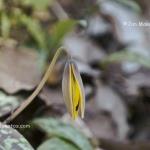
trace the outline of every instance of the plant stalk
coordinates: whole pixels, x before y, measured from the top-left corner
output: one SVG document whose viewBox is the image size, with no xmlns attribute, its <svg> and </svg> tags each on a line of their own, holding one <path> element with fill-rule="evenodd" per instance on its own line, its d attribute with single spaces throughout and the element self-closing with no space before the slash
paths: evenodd
<svg viewBox="0 0 150 150">
<path fill-rule="evenodd" d="M 28 105 L 32 102 L 42 89 L 50 75 L 51 74 L 55 64 L 58 58 L 63 50 L 68 54 L 66 50 L 62 47 L 61 47 L 58 49 L 57 50 L 48 68 L 41 81 L 37 87 L 31 95 L 23 102 L 22 103 L 19 107 L 19 108 L 16 109 L 3 123 L 7 124 L 8 123 L 18 116 Z"/>
</svg>

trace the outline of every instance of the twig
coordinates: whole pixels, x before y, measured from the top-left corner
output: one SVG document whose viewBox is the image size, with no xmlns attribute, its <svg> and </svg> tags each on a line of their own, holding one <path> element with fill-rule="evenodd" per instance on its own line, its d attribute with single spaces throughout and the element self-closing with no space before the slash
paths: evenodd
<svg viewBox="0 0 150 150">
<path fill-rule="evenodd" d="M 41 81 L 37 87 L 31 95 L 21 104 L 19 108 L 14 111 L 3 123 L 6 123 L 4 124 L 8 123 L 15 118 L 29 105 L 39 93 L 45 84 L 47 80 L 52 72 L 54 66 L 58 58 L 63 50 L 68 54 L 68 53 L 65 49 L 61 47 L 61 48 L 58 49 L 55 54 L 52 60 L 52 61 L 49 66 L 46 72 Z"/>
<path fill-rule="evenodd" d="M 56 17 L 60 20 L 69 19 L 69 16 L 68 15 L 62 7 L 57 1 L 55 1 L 52 7 L 52 11 L 55 13 Z"/>
</svg>

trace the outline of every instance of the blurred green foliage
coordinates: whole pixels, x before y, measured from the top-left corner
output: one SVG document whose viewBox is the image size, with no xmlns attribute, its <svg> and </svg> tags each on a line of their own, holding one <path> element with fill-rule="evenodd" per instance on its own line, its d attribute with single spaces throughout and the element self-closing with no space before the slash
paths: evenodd
<svg viewBox="0 0 150 150">
<path fill-rule="evenodd" d="M 8 39 L 9 38 L 14 39 L 21 44 L 39 49 L 40 50 L 49 50 L 52 48 L 57 48 L 60 44 L 65 34 L 67 34 L 72 28 L 75 24 L 75 21 L 70 19 L 60 21 L 55 18 L 52 15 L 49 10 L 52 6 L 54 2 L 53 0 L 0 0 L 0 37 L 4 39 Z"/>
<path fill-rule="evenodd" d="M 54 118 L 49 117 L 47 118 L 41 118 L 33 120 L 32 125 L 32 127 L 39 129 L 46 134 L 46 135 L 48 139 L 57 138 L 61 140 L 55 140 L 54 145 L 51 145 L 51 140 L 48 141 L 41 146 L 44 147 L 45 147 L 45 145 L 50 147 L 51 146 L 55 146 L 56 148 L 56 143 L 58 143 L 57 147 L 60 149 L 64 147 L 68 147 L 65 149 L 67 150 L 69 146 L 70 148 L 70 150 L 76 150 L 74 149 L 81 150 L 92 150 L 93 148 L 91 144 L 85 135 L 82 133 L 77 129 L 70 124 L 67 124 L 58 119 L 54 119 Z M 39 148 L 40 150 L 42 149 L 40 148 Z M 63 147 L 62 146 L 63 144 Z"/>
<path fill-rule="evenodd" d="M 124 62 L 124 61 L 136 63 L 144 67 L 149 68 L 150 68 L 150 58 L 142 55 L 138 53 L 125 50 L 119 52 L 115 52 L 106 57 L 103 61 L 103 64 L 106 64 L 104 65 L 109 64 L 115 62 Z"/>
<path fill-rule="evenodd" d="M 58 138 L 52 138 L 47 140 L 38 147 L 37 150 L 80 150 L 77 148 L 72 144 L 68 142 Z"/>
<path fill-rule="evenodd" d="M 66 34 L 67 33 L 68 33 L 77 22 L 74 20 L 69 19 L 67 20 L 63 20 L 55 24 L 52 28 L 52 33 L 50 33 L 54 36 L 51 37 L 50 47 L 52 48 L 57 47 L 57 48 L 59 47 L 59 43 L 61 43 L 61 41 L 64 37 Z"/>
<path fill-rule="evenodd" d="M 120 3 L 129 8 L 130 8 L 138 13 L 139 13 L 141 12 L 141 8 L 138 3 L 134 0 L 114 0 L 119 3 Z"/>
<path fill-rule="evenodd" d="M 43 10 L 47 9 L 50 4 L 52 4 L 53 0 L 16 0 L 19 1 L 23 4 L 27 6 L 31 6 L 34 8 L 32 9 L 39 10 Z"/>
</svg>

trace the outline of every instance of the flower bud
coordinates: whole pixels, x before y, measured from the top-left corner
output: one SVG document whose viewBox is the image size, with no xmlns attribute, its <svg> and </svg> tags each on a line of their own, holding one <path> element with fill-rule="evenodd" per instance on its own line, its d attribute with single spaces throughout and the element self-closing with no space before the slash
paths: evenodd
<svg viewBox="0 0 150 150">
<path fill-rule="evenodd" d="M 82 118 L 84 117 L 85 103 L 85 95 L 82 80 L 76 64 L 74 60 L 71 58 L 72 59 L 68 59 L 66 63 L 63 75 L 62 86 L 63 97 L 67 108 L 69 113 L 70 113 L 71 117 L 75 120 L 78 116 L 78 115 Z"/>
</svg>

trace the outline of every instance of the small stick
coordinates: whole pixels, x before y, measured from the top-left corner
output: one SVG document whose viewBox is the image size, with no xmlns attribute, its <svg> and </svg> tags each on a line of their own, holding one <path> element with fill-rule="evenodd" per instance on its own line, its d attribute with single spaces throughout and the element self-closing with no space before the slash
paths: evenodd
<svg viewBox="0 0 150 150">
<path fill-rule="evenodd" d="M 46 72 L 41 81 L 37 87 L 31 95 L 23 102 L 22 103 L 19 108 L 14 111 L 3 123 L 7 124 L 8 123 L 15 118 L 29 105 L 39 93 L 45 84 L 47 80 L 52 72 L 54 66 L 58 58 L 63 50 L 68 54 L 68 52 L 62 47 L 60 47 L 56 52 L 52 60 L 52 61 L 49 66 Z"/>
<path fill-rule="evenodd" d="M 63 8 L 59 3 L 60 2 L 55 1 L 52 7 L 52 10 L 55 14 L 58 19 L 61 20 L 69 19 L 69 16 L 68 15 Z"/>
</svg>

